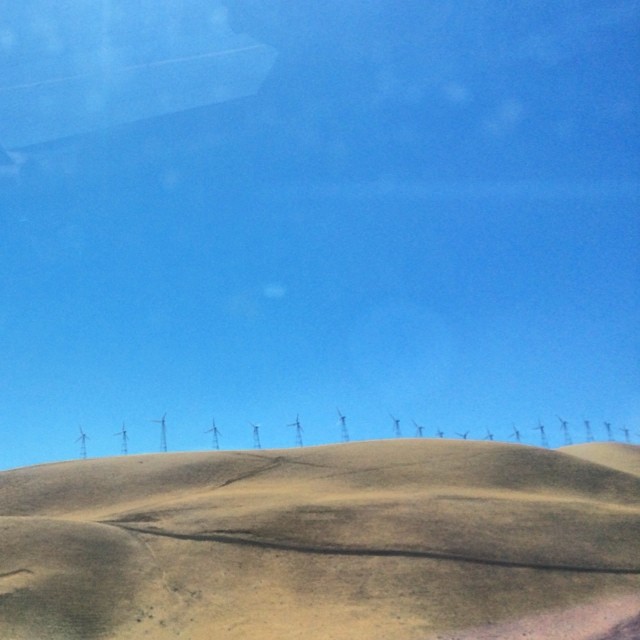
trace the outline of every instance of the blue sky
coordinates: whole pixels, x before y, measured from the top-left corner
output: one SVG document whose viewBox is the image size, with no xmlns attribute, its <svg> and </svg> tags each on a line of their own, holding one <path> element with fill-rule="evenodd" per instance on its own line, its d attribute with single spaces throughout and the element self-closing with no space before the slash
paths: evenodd
<svg viewBox="0 0 640 640">
<path fill-rule="evenodd" d="M 299 413 L 305 445 L 339 441 L 337 406 L 345 415 L 352 440 L 392 437 L 392 414 L 400 419 L 403 436 L 414 434 L 413 419 L 432 437 L 436 430 L 509 440 L 515 425 L 526 442 L 538 444 L 537 421 L 545 423 L 553 447 L 563 444 L 557 415 L 568 420 L 574 441 L 584 440 L 583 419 L 590 419 L 596 438 L 605 438 L 603 421 L 611 421 L 620 440 L 626 426 L 640 442 L 640 306 L 639 53 L 640 2 L 519 2 L 508 8 L 487 2 L 352 2 L 298 3 L 256 0 L 236 3 L 189 1 L 178 23 L 190 34 L 195 16 L 251 38 L 278 51 L 276 61 L 254 94 L 11 152 L 24 163 L 18 179 L 5 167 L 0 175 L 0 469 L 78 457 L 78 428 L 86 430 L 90 457 L 119 454 L 118 430 L 126 423 L 131 453 L 156 452 L 161 444 L 156 420 L 166 412 L 169 450 L 207 449 L 214 415 L 226 450 L 252 447 L 251 421 L 259 423 L 264 447 L 292 447 L 295 433 L 289 425 Z M 0 25 L 1 66 L 27 53 L 42 55 L 41 39 L 16 38 L 45 4 L 34 0 Z M 68 47 L 89 17 L 74 15 L 71 3 L 64 30 L 39 27 L 56 46 Z M 165 36 L 173 23 L 149 18 L 150 4 L 140 1 L 130 15 Z"/>
</svg>

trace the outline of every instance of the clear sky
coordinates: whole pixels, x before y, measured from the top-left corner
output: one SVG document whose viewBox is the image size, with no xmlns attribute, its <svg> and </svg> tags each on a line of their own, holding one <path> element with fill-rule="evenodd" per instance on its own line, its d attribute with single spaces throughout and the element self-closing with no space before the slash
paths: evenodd
<svg viewBox="0 0 640 640">
<path fill-rule="evenodd" d="M 131 1 L 124 18 L 120 2 L 94 2 L 103 28 L 92 41 L 90 2 L 48 16 L 48 2 L 12 0 L 0 20 L 0 79 L 11 71 L 13 84 L 77 74 L 76 60 L 101 60 L 87 70 L 117 79 L 90 100 L 72 83 L 41 82 L 34 90 L 49 106 L 64 95 L 64 114 L 48 107 L 11 127 L 53 132 L 66 112 L 81 124 L 90 108 L 108 128 L 11 151 L 21 165 L 0 170 L 0 469 L 79 457 L 79 427 L 86 431 L 89 457 L 120 453 L 119 430 L 126 424 L 130 453 L 157 452 L 160 446 L 159 420 L 165 412 L 170 451 L 208 449 L 214 416 L 224 450 L 252 448 L 252 421 L 259 424 L 263 447 L 293 447 L 298 413 L 306 446 L 340 441 L 337 407 L 345 415 L 352 440 L 393 437 L 393 414 L 405 436 L 415 435 L 414 419 L 431 438 L 441 429 L 447 437 L 513 439 L 514 428 L 530 444 L 539 444 L 538 420 L 546 426 L 552 447 L 564 443 L 558 416 L 568 421 L 573 441 L 585 441 L 584 419 L 589 419 L 596 439 L 606 439 L 605 420 L 621 441 L 626 427 L 640 443 L 640 2 L 632 0 L 523 0 L 516 2 L 394 0 L 303 2 L 272 0 L 160 2 Z M 209 88 L 176 67 L 162 66 L 166 96 L 152 83 L 128 102 L 117 95 L 123 67 L 200 54 L 224 37 L 250 51 L 278 53 L 272 64 L 259 57 L 211 69 L 211 87 L 227 85 L 234 74 L 262 73 L 239 98 L 226 88 L 216 102 L 125 125 L 109 121 L 108 99 L 140 111 L 200 99 Z M 140 44 L 140 32 L 167 46 L 160 54 Z M 0 80 L 0 122 L 7 105 Z M 117 33 L 117 45 L 105 44 L 104 33 Z"/>
</svg>

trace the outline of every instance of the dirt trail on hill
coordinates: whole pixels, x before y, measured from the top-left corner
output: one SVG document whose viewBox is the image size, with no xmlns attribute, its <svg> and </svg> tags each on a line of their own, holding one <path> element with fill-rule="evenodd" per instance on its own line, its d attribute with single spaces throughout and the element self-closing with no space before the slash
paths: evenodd
<svg viewBox="0 0 640 640">
<path fill-rule="evenodd" d="M 341 546 L 329 543 L 325 545 L 311 545 L 264 539 L 253 536 L 250 531 L 217 531 L 201 533 L 176 532 L 155 528 L 145 528 L 132 526 L 116 521 L 105 521 L 101 523 L 114 526 L 133 533 L 170 538 L 178 540 L 197 542 L 212 542 L 250 546 L 268 549 L 323 555 L 398 557 L 431 559 L 512 568 L 524 568 L 549 571 L 621 575 L 640 575 L 640 567 L 612 567 L 589 565 L 550 564 L 519 562 L 470 556 L 433 550 L 415 550 L 396 548 L 386 548 L 347 546 Z"/>
</svg>

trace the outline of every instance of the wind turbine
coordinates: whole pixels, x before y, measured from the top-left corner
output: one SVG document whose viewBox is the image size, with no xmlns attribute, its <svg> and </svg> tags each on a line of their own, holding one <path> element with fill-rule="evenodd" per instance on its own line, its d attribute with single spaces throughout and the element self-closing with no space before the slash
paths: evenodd
<svg viewBox="0 0 640 640">
<path fill-rule="evenodd" d="M 261 445 L 259 433 L 259 429 L 260 425 L 252 422 L 249 422 L 253 429 L 253 445 L 255 449 L 262 449 Z"/>
<path fill-rule="evenodd" d="M 586 432 L 586 436 L 587 442 L 593 442 L 594 438 L 592 430 L 590 423 L 590 421 L 585 419 L 584 424 Z"/>
<path fill-rule="evenodd" d="M 161 449 L 163 452 L 167 452 L 166 424 L 166 411 L 160 420 L 152 420 L 152 422 L 156 423 L 161 425 Z"/>
<path fill-rule="evenodd" d="M 487 427 L 486 431 L 486 435 L 484 438 L 485 440 L 494 441 L 494 435 Z"/>
<path fill-rule="evenodd" d="M 443 437 L 444 439 L 444 433 L 441 429 L 437 429 L 436 434 L 437 437 L 442 439 Z"/>
<path fill-rule="evenodd" d="M 394 436 L 397 438 L 401 438 L 400 420 L 396 418 L 391 414 L 389 414 L 393 422 L 393 428 Z"/>
<path fill-rule="evenodd" d="M 291 427 L 295 427 L 296 439 L 296 446 L 301 447 L 303 446 L 302 435 L 302 428 L 299 419 L 299 414 L 297 414 L 295 422 L 287 425 Z"/>
<path fill-rule="evenodd" d="M 214 449 L 219 450 L 219 436 L 223 434 L 218 430 L 215 421 L 215 417 L 212 420 L 212 427 L 204 433 L 212 433 L 212 437 L 213 445 Z"/>
<path fill-rule="evenodd" d="M 533 428 L 534 430 L 538 430 L 540 433 L 541 440 L 541 444 L 542 446 L 547 448 L 549 447 L 549 443 L 545 432 L 545 428 L 543 424 L 542 425 L 539 420 L 538 425 L 538 426 Z"/>
<path fill-rule="evenodd" d="M 516 442 L 521 443 L 521 433 L 513 424 L 513 431 L 511 435 L 509 436 L 516 439 Z"/>
<path fill-rule="evenodd" d="M 128 440 L 129 440 L 125 426 L 124 421 L 122 424 L 122 430 L 117 433 L 113 436 L 121 436 L 122 440 L 121 449 L 121 454 L 128 455 Z"/>
<path fill-rule="evenodd" d="M 569 434 L 568 422 L 557 415 L 557 417 L 561 424 L 561 429 L 563 433 L 564 439 L 564 444 L 565 446 L 573 444 L 570 432 Z"/>
<path fill-rule="evenodd" d="M 341 427 L 341 438 L 342 442 L 349 442 L 350 439 L 346 424 L 346 417 L 340 411 L 337 407 L 337 411 L 339 418 L 339 423 Z"/>
<path fill-rule="evenodd" d="M 75 441 L 81 443 L 80 447 L 81 451 L 81 456 L 83 459 L 87 459 L 86 440 L 89 438 L 83 430 L 81 426 L 79 428 L 80 433 L 80 437 Z"/>
<path fill-rule="evenodd" d="M 625 427 L 619 429 L 619 431 L 623 432 L 625 437 L 625 442 L 630 445 L 631 441 L 630 436 L 630 432 L 629 428 L 625 426 Z"/>
<path fill-rule="evenodd" d="M 608 441 L 614 441 L 614 438 L 611 423 L 607 422 L 604 422 L 605 428 L 606 428 Z"/>
<path fill-rule="evenodd" d="M 423 436 L 424 431 L 424 427 L 420 425 L 414 420 L 412 420 L 413 423 L 416 429 L 416 437 L 422 438 Z"/>
<path fill-rule="evenodd" d="M 467 432 L 459 433 L 461 432 L 456 432 L 456 436 L 457 435 L 464 440 L 467 440 L 469 433 L 469 431 L 465 431 Z"/>
</svg>

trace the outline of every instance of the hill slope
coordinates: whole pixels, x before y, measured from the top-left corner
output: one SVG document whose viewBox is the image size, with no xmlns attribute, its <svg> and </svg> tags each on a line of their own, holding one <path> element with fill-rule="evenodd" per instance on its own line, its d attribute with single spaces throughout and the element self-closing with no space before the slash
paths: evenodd
<svg viewBox="0 0 640 640">
<path fill-rule="evenodd" d="M 275 451 L 168 454 L 81 461 L 14 470 L 0 474 L 0 638 L 210 638 L 430 638 L 451 629 L 468 628 L 589 602 L 595 598 L 640 593 L 640 477 L 573 454 L 509 444 L 436 440 L 400 440 Z"/>
<path fill-rule="evenodd" d="M 640 447 L 635 445 L 609 442 L 609 443 L 593 443 L 574 445 L 563 447 L 559 451 L 569 454 L 588 461 L 593 462 L 607 466 L 617 470 L 640 476 Z"/>
</svg>

